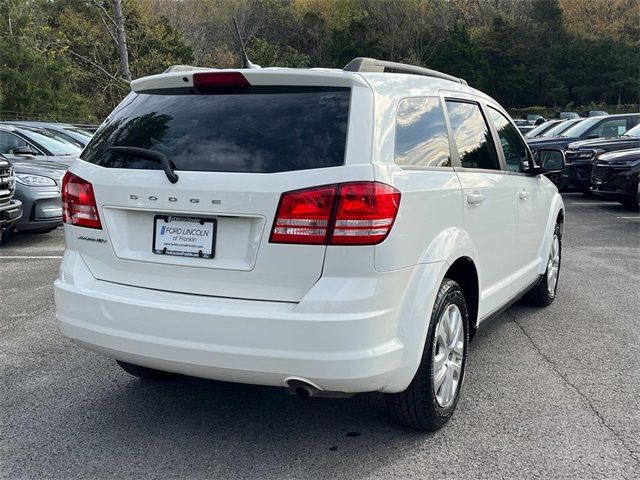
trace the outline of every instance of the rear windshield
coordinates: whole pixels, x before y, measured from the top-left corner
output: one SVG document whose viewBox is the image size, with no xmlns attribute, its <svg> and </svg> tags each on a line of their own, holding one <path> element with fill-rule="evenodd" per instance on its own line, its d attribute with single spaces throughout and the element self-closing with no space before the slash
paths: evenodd
<svg viewBox="0 0 640 480">
<path fill-rule="evenodd" d="M 296 87 L 251 87 L 242 89 L 219 89 L 197 94 L 193 90 L 167 91 L 129 95 L 98 130 L 83 152 L 82 159 L 104 167 L 140 169 L 162 169 L 159 164 L 129 155 L 110 151 L 110 146 L 127 146 L 145 148 L 163 153 L 174 165 L 176 170 L 189 171 L 269 173 L 344 165 L 350 98 L 350 88 Z"/>
</svg>

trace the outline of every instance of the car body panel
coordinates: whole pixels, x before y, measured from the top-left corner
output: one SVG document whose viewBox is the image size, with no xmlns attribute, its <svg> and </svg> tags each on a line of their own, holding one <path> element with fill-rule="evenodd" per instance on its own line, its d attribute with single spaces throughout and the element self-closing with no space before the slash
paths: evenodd
<svg viewBox="0 0 640 480">
<path fill-rule="evenodd" d="M 563 204 L 554 186 L 545 177 L 526 174 L 520 179 L 506 171 L 504 155 L 499 154 L 501 170 L 481 171 L 462 167 L 450 137 L 452 167 L 402 167 L 395 163 L 394 151 L 398 105 L 402 99 L 416 97 L 452 98 L 478 103 L 483 112 L 487 105 L 508 116 L 492 98 L 463 84 L 415 75 L 347 72 L 332 70 L 265 69 L 240 71 L 252 85 L 342 86 L 352 88 L 345 162 L 343 166 L 265 174 L 179 171 L 180 181 L 172 185 L 161 170 L 106 168 L 78 160 L 69 171 L 92 183 L 103 230 L 65 225 L 66 249 L 55 286 L 58 325 L 63 334 L 84 347 L 143 366 L 221 380 L 284 386 L 293 379 L 305 381 L 323 390 L 350 392 L 373 391 L 397 392 L 407 388 L 420 363 L 436 293 L 451 264 L 466 258 L 477 265 L 480 300 L 474 326 L 524 292 L 517 287 L 533 284 L 544 271 L 550 247 L 549 225 L 554 226 Z M 374 180 L 397 188 L 402 193 L 393 228 L 381 244 L 361 246 L 273 244 L 268 239 L 281 192 L 339 182 Z M 154 257 L 151 251 L 151 223 L 155 214 L 212 215 L 222 223 L 220 258 Z M 192 85 L 195 71 L 149 77 L 131 82 L 135 92 Z M 486 197 L 483 205 L 470 205 L 468 197 L 482 191 Z M 521 205 L 523 188 L 531 190 L 528 203 Z M 225 234 L 222 229 L 225 220 L 238 226 Z M 493 128 L 489 127 L 493 144 L 500 143 Z"/>
</svg>

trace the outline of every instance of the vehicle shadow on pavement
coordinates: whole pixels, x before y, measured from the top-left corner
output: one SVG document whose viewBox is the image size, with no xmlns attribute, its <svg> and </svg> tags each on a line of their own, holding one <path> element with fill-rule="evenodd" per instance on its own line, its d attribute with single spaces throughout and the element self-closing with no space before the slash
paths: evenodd
<svg viewBox="0 0 640 480">
<path fill-rule="evenodd" d="M 315 398 L 304 400 L 284 394 L 283 389 L 219 382 L 186 377 L 179 377 L 164 382 L 148 382 L 128 378 L 107 395 L 84 399 L 84 420 L 76 425 L 85 442 L 92 443 L 91 432 L 100 432 L 100 451 L 120 452 L 126 444 L 133 448 L 125 451 L 121 461 L 131 466 L 139 463 L 155 471 L 171 472 L 185 477 L 279 477 L 290 471 L 326 474 L 327 468 L 336 468 L 336 475 L 345 476 L 345 465 L 362 472 L 373 471 L 393 461 L 400 450 L 412 451 L 432 435 L 401 428 L 387 420 L 382 394 L 362 394 L 349 399 L 333 399 Z M 98 453 L 89 448 L 83 448 L 81 454 L 91 457 Z M 68 422 L 77 423 L 69 410 Z M 94 457 L 90 463 L 101 462 Z"/>
</svg>

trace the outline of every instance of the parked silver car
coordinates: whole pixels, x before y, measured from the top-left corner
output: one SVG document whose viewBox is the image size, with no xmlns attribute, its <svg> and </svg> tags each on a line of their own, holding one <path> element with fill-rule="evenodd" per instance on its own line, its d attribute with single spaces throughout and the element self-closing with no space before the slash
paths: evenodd
<svg viewBox="0 0 640 480">
<path fill-rule="evenodd" d="M 61 186 L 63 177 L 70 163 L 44 160 L 13 160 L 13 164 L 15 169 L 16 187 L 15 197 L 23 203 L 23 217 L 17 222 L 15 227 L 19 232 L 28 233 L 45 233 L 55 229 L 62 224 Z"/>
<path fill-rule="evenodd" d="M 60 123 L 55 123 L 36 121 L 12 121 L 5 123 L 21 127 L 32 127 L 42 129 L 50 133 L 54 138 L 71 143 L 83 149 L 92 137 L 93 133 L 70 124 Z"/>
<path fill-rule="evenodd" d="M 22 202 L 23 215 L 14 227 L 20 232 L 43 233 L 54 229 L 62 224 L 61 179 L 69 165 L 76 159 L 81 151 L 77 146 L 57 139 L 44 130 L 32 127 L 20 127 L 3 124 L 0 128 L 0 152 L 11 161 L 15 170 L 16 189 L 15 198 Z"/>
</svg>

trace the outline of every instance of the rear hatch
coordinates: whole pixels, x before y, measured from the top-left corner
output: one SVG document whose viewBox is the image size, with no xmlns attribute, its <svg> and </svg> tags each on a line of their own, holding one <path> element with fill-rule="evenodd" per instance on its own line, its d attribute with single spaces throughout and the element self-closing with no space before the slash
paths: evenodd
<svg viewBox="0 0 640 480">
<path fill-rule="evenodd" d="M 101 126 L 71 171 L 92 184 L 103 230 L 74 227 L 77 246 L 86 264 L 97 279 L 146 288 L 203 295 L 298 302 L 321 276 L 326 247 L 322 245 L 269 244 L 271 230 L 282 192 L 355 179 L 372 179 L 372 169 L 367 156 L 370 143 L 370 127 L 349 134 L 349 113 L 354 101 L 354 87 L 359 87 L 361 100 L 370 103 L 370 92 L 355 75 L 322 74 L 290 75 L 267 71 L 237 74 L 205 72 L 200 82 L 194 72 L 145 78 Z M 173 184 L 159 161 L 139 156 L 135 150 L 115 150 L 110 147 L 133 147 L 163 154 L 179 179 Z M 345 160 L 355 148 L 365 154 L 357 165 L 345 166 Z M 248 77 L 251 84 L 241 82 Z"/>
</svg>

